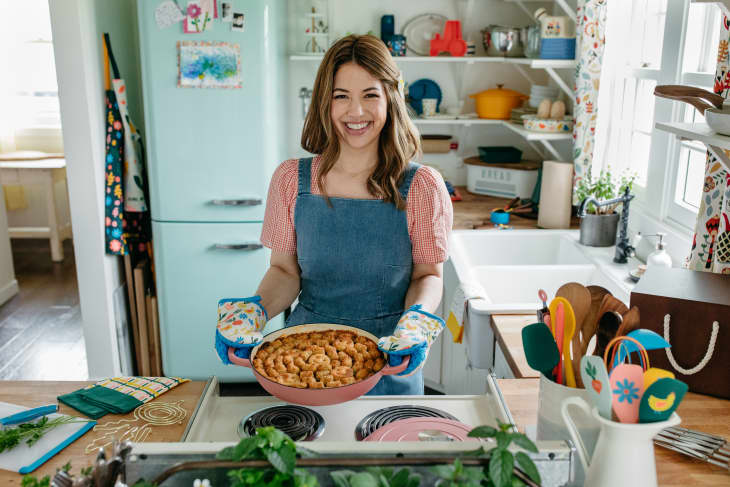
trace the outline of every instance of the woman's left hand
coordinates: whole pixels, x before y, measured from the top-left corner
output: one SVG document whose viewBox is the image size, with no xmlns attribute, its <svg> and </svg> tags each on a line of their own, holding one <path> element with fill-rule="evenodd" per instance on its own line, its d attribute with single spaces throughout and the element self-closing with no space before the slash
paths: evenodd
<svg viewBox="0 0 730 487">
<path fill-rule="evenodd" d="M 389 362 L 391 366 L 398 365 L 402 362 L 404 356 L 410 356 L 410 362 L 407 368 L 397 376 L 409 376 L 422 367 L 427 357 L 429 348 L 445 326 L 445 322 L 440 317 L 422 310 L 420 304 L 410 307 L 401 317 L 392 336 L 380 337 L 378 344 L 379 349 L 389 355 Z"/>
</svg>

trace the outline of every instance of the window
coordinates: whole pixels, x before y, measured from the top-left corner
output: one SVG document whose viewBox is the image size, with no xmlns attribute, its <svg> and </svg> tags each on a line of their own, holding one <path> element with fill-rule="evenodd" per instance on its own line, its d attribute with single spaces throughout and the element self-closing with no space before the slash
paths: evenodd
<svg viewBox="0 0 730 487">
<path fill-rule="evenodd" d="M 14 99 L 13 124 L 16 129 L 43 127 L 60 127 L 60 115 L 49 9 L 47 0 L 25 0 L 21 2 L 13 2 L 8 6 L 13 12 L 5 18 L 14 19 L 6 27 L 11 29 L 12 33 L 10 40 L 9 53 L 10 71 L 14 76 L 14 86 L 10 85 L 11 95 Z"/>
<path fill-rule="evenodd" d="M 614 173 L 630 172 L 636 175 L 637 206 L 663 220 L 670 220 L 686 228 L 694 227 L 702 191 L 706 151 L 702 144 L 690 141 L 679 141 L 673 136 L 653 129 L 656 121 L 704 122 L 703 118 L 692 106 L 653 97 L 654 87 L 659 84 L 685 84 L 712 90 L 721 22 L 720 7 L 711 3 L 692 3 L 688 0 L 634 0 L 628 9 L 625 2 L 609 2 L 606 42 L 598 104 L 599 117 L 594 155 L 594 175 L 602 167 L 609 166 Z"/>
</svg>

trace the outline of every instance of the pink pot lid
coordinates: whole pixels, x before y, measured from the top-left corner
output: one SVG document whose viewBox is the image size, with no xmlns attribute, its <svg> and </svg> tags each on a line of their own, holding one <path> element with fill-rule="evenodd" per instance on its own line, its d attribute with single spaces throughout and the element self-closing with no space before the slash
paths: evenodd
<svg viewBox="0 0 730 487">
<path fill-rule="evenodd" d="M 421 417 L 423 418 L 411 418 L 395 421 L 381 427 L 367 437 L 362 441 L 377 441 L 381 442 L 402 441 L 430 441 L 426 438 L 435 436 L 434 433 L 439 433 L 448 437 L 456 441 L 480 441 L 476 438 L 471 438 L 467 436 L 472 427 L 458 421 L 442 418 Z"/>
</svg>

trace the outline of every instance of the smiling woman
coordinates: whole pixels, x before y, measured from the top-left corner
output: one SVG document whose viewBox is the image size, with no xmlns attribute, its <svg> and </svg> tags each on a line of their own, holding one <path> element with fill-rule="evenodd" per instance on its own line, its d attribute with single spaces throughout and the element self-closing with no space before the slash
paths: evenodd
<svg viewBox="0 0 730 487">
<path fill-rule="evenodd" d="M 442 265 L 448 256 L 448 240 L 452 224 L 452 205 L 443 180 L 436 171 L 410 161 L 420 153 L 419 134 L 407 115 L 400 73 L 385 45 L 374 36 L 348 36 L 339 40 L 326 53 L 318 72 L 302 136 L 302 147 L 317 157 L 282 162 L 271 179 L 261 241 L 272 250 L 271 264 L 254 297 L 237 300 L 251 304 L 239 308 L 252 310 L 232 322 L 222 313 L 217 332 L 217 350 L 224 363 L 228 363 L 228 347 L 234 347 L 238 356 L 244 359 L 259 340 L 267 319 L 281 313 L 298 297 L 298 303 L 287 320 L 287 326 L 311 323 L 339 324 L 357 327 L 379 337 L 378 348 L 387 354 L 393 367 L 410 357 L 402 373 L 382 377 L 369 394 L 423 394 L 422 368 L 430 346 L 445 326 L 443 320 L 431 313 L 440 303 L 442 287 Z M 232 309 L 238 305 L 226 302 Z"/>
</svg>

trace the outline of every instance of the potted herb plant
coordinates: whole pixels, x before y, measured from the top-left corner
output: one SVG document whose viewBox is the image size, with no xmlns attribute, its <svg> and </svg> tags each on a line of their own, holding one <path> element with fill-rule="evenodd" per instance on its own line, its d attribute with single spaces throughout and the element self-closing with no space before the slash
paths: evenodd
<svg viewBox="0 0 730 487">
<path fill-rule="evenodd" d="M 592 203 L 588 203 L 585 216 L 581 218 L 580 227 L 580 244 L 597 247 L 606 247 L 616 245 L 617 227 L 620 216 L 616 209 L 619 203 L 599 206 Z M 609 168 L 601 171 L 600 176 L 594 181 L 589 167 L 585 178 L 579 181 L 575 191 L 579 202 L 583 202 L 587 198 L 592 197 L 601 202 L 615 198 L 621 195 L 627 187 L 631 191 L 635 176 L 623 175 L 618 178 L 613 177 Z"/>
</svg>

